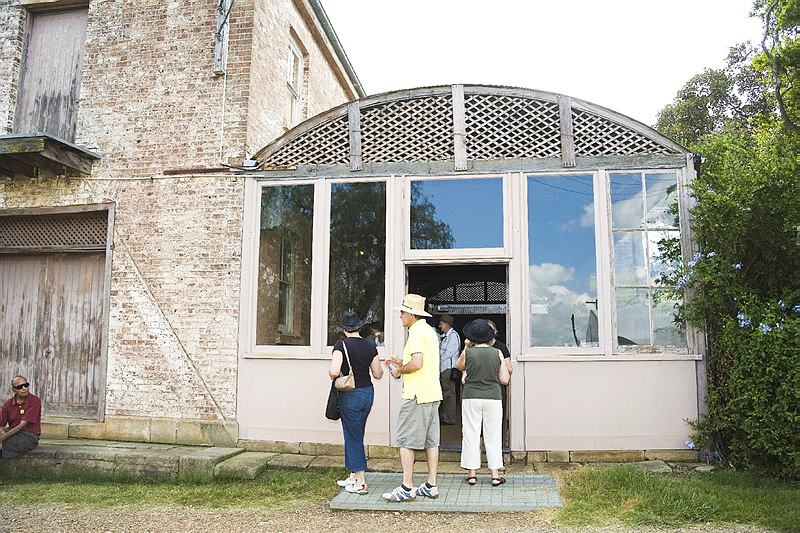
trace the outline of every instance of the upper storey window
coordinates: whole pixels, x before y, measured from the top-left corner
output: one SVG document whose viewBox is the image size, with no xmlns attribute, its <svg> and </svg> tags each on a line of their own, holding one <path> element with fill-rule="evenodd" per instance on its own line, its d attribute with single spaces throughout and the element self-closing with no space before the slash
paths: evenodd
<svg viewBox="0 0 800 533">
<path fill-rule="evenodd" d="M 14 132 L 19 133 L 43 132 L 67 141 L 74 141 L 81 84 L 81 76 L 88 8 L 84 7 L 50 12 L 35 12 L 30 14 L 19 80 Z"/>
<path fill-rule="evenodd" d="M 289 93 L 288 124 L 290 128 L 299 123 L 304 118 L 303 107 L 303 98 L 305 78 L 305 57 L 296 39 L 290 38 L 288 50 L 287 71 L 287 86 Z"/>
</svg>

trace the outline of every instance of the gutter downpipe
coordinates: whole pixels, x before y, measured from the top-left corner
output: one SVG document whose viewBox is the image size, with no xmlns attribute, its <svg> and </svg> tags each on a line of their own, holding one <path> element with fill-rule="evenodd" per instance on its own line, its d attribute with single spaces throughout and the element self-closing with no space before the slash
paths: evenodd
<svg viewBox="0 0 800 533">
<path fill-rule="evenodd" d="M 353 85 L 358 97 L 363 98 L 366 94 L 356 73 L 348 58 L 346 53 L 320 1 L 318 0 L 308 0 L 310 5 L 327 37 L 331 43 L 338 58 L 342 64 L 347 75 Z"/>
</svg>

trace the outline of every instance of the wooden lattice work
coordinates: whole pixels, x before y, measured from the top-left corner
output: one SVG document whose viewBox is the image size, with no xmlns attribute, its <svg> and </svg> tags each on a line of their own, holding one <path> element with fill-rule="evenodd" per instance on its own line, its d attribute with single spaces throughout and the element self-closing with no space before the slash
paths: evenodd
<svg viewBox="0 0 800 533">
<path fill-rule="evenodd" d="M 559 157 L 560 150 L 559 112 L 557 103 L 511 96 L 484 94 L 465 95 L 466 141 L 468 159 L 479 160 L 525 157 L 536 158 Z"/>
<path fill-rule="evenodd" d="M 0 248 L 76 248 L 85 249 L 90 248 L 105 249 L 107 236 L 107 210 L 84 213 L 44 215 L 0 216 Z"/>
<path fill-rule="evenodd" d="M 266 167 L 287 167 L 301 164 L 322 165 L 330 165 L 348 162 L 349 154 L 348 120 L 346 115 L 319 125 L 311 129 L 277 149 L 265 162 Z"/>
<path fill-rule="evenodd" d="M 429 303 L 474 303 L 497 302 L 505 302 L 507 298 L 507 288 L 505 283 L 492 281 L 476 281 L 474 282 L 463 282 L 451 287 L 442 290 L 429 298 Z"/>
<path fill-rule="evenodd" d="M 380 105 L 362 109 L 361 124 L 364 163 L 425 161 L 454 159 L 454 145 L 452 129 L 452 97 L 448 94 L 408 100 L 393 101 Z"/>
<path fill-rule="evenodd" d="M 557 95 L 519 89 L 453 86 L 418 89 L 368 98 L 351 105 L 350 117 L 346 104 L 321 115 L 262 150 L 257 156 L 265 169 L 306 165 L 350 165 L 351 170 L 359 170 L 362 164 L 419 162 L 455 160 L 456 169 L 463 170 L 466 161 L 518 158 L 561 158 L 565 166 L 574 166 L 574 157 L 619 156 L 642 154 L 677 154 L 683 152 L 682 148 L 643 125 L 608 110 Z M 461 135 L 465 142 L 456 144 L 453 137 Z M 560 122 L 565 117 L 572 118 L 572 124 Z"/>
<path fill-rule="evenodd" d="M 677 152 L 668 148 L 636 131 L 618 124 L 604 117 L 582 110 L 573 108 L 572 115 L 575 143 L 575 154 L 579 157 L 636 154 L 672 154 Z"/>
</svg>

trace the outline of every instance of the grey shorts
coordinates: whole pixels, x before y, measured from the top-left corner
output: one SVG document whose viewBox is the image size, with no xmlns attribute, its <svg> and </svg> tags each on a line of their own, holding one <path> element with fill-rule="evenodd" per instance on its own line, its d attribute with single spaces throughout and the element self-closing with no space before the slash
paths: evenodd
<svg viewBox="0 0 800 533">
<path fill-rule="evenodd" d="M 439 401 L 420 404 L 414 399 L 402 401 L 398 418 L 398 427 L 397 442 L 399 447 L 418 450 L 438 447 L 440 439 L 439 411 Z"/>
</svg>

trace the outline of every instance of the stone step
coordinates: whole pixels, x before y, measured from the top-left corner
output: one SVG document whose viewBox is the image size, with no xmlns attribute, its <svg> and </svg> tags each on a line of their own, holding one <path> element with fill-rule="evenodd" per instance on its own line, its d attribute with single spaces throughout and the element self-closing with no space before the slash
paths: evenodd
<svg viewBox="0 0 800 533">
<path fill-rule="evenodd" d="M 145 478 L 161 480 L 213 481 L 215 465 L 242 452 L 240 448 L 205 447 L 84 440 L 56 440 L 42 439 L 36 449 L 11 461 L 0 461 L 0 475 L 20 475 L 30 471 L 69 475 L 83 475 L 88 474 L 109 478 Z"/>
<path fill-rule="evenodd" d="M 216 464 L 214 468 L 214 476 L 218 479 L 254 479 L 268 467 L 269 461 L 281 454 L 270 452 L 243 452 Z"/>
</svg>

